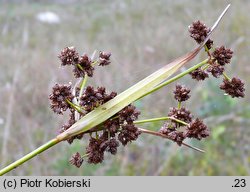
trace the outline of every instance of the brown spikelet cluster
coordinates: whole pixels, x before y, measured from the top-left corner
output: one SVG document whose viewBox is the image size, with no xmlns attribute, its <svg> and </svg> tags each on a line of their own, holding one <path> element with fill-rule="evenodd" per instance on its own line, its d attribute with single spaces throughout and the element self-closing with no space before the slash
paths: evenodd
<svg viewBox="0 0 250 192">
<path fill-rule="evenodd" d="M 171 107 L 168 116 L 170 120 L 164 123 L 164 124 L 159 131 L 162 134 L 166 135 L 170 139 L 174 141 L 180 146 L 185 139 L 186 138 L 194 138 L 200 140 L 209 136 L 208 128 L 207 127 L 202 121 L 197 118 L 197 119 L 193 120 L 193 116 L 189 110 L 184 107 L 178 107 L 180 108 Z M 174 93 L 175 98 L 178 102 L 182 101 L 186 101 L 187 99 L 186 95 L 190 93 L 189 89 L 181 85 L 176 85 L 176 87 Z M 181 98 L 185 97 L 184 98 L 186 99 L 179 99 Z"/>
<path fill-rule="evenodd" d="M 58 114 L 63 114 L 63 111 L 67 111 L 66 110 L 71 107 L 67 101 L 71 102 L 73 98 L 71 87 L 71 85 L 70 84 L 66 85 L 68 84 L 63 85 L 57 84 L 52 88 L 52 92 L 49 96 L 50 102 L 51 100 L 50 106 L 53 111 Z"/>
<path fill-rule="evenodd" d="M 216 78 L 220 77 L 223 73 L 225 69 L 224 68 L 224 67 L 216 63 L 212 63 L 214 64 L 209 65 L 208 69 L 206 70 L 210 73 Z"/>
<path fill-rule="evenodd" d="M 93 76 L 94 68 L 92 65 L 92 61 L 91 60 L 88 56 L 89 55 L 85 54 L 84 55 L 80 57 L 78 64 L 74 66 L 73 71 L 75 77 L 78 78 L 86 76 L 84 75 L 86 74 L 90 77 L 92 77 Z"/>
<path fill-rule="evenodd" d="M 238 78 L 234 77 L 230 80 L 226 79 L 224 77 L 223 82 L 220 86 L 220 89 L 224 90 L 225 92 L 226 93 L 233 97 L 233 98 L 236 97 L 243 97 L 245 96 L 244 91 L 245 93 L 244 83 Z"/>
<path fill-rule="evenodd" d="M 120 143 L 125 146 L 129 143 L 136 140 L 141 133 L 138 128 L 134 124 L 134 122 L 138 117 L 140 113 L 133 104 L 130 104 L 101 124 L 91 129 L 87 132 L 84 132 L 77 135 L 73 136 L 67 140 L 70 145 L 75 139 L 82 139 L 86 133 L 90 133 L 89 145 L 86 148 L 86 152 L 83 156 L 78 152 L 72 156 L 69 162 L 77 167 L 82 165 L 84 158 L 87 158 L 87 162 L 95 164 L 103 162 L 105 152 L 115 155 L 120 144 Z M 99 87 L 95 88 L 90 86 L 81 87 L 81 84 L 76 84 L 72 89 L 71 85 L 63 85 L 57 84 L 52 88 L 52 92 L 49 96 L 51 103 L 51 108 L 55 113 L 60 114 L 67 110 L 69 111 L 69 120 L 61 128 L 60 133 L 61 133 L 67 130 L 81 118 L 93 110 L 99 107 L 115 97 L 118 93 L 114 92 L 107 93 L 105 87 Z M 94 73 L 95 65 L 106 66 L 110 64 L 111 53 L 102 51 L 99 52 L 99 56 L 96 60 L 90 58 L 86 53 L 79 57 L 79 55 L 74 47 L 66 47 L 60 53 L 59 57 L 62 66 L 69 65 L 73 66 L 73 73 L 76 78 L 82 78 L 82 82 L 83 82 L 85 75 L 92 77 Z M 100 110 L 106 110 L 104 107 Z"/>
<path fill-rule="evenodd" d="M 81 156 L 79 152 L 78 152 L 73 155 L 72 156 L 70 160 L 69 161 L 71 164 L 79 168 L 79 166 L 80 168 L 84 160 Z"/>
<path fill-rule="evenodd" d="M 83 94 L 80 98 L 80 104 L 85 110 L 85 111 L 89 112 L 93 110 L 95 108 L 101 105 L 114 98 L 117 94 L 116 92 L 112 92 L 109 94 L 106 93 L 106 91 L 105 87 L 99 87 L 95 90 L 92 86 L 87 86 Z"/>
<path fill-rule="evenodd" d="M 212 54 L 213 58 L 216 60 L 219 65 L 223 66 L 230 63 L 231 61 L 231 59 L 233 55 L 233 51 L 230 49 L 228 49 L 223 46 L 219 47 L 218 46 Z"/>
<path fill-rule="evenodd" d="M 110 64 L 110 59 L 111 53 L 109 52 L 100 52 L 99 55 L 99 59 L 100 61 L 99 65 L 101 66 L 105 66 Z"/>
<path fill-rule="evenodd" d="M 198 68 L 190 73 L 191 77 L 196 80 L 199 81 L 204 80 L 209 77 L 208 73 L 210 73 L 213 77 L 218 78 L 223 75 L 225 78 L 224 77 L 223 82 L 220 86 L 220 89 L 224 90 L 227 94 L 234 98 L 235 97 L 244 97 L 244 90 L 245 92 L 244 83 L 238 78 L 232 78 L 232 80 L 228 80 L 227 76 L 223 73 L 225 73 L 225 66 L 229 64 L 231 61 L 233 55 L 233 51 L 229 48 L 225 48 L 225 46 L 216 47 L 212 53 L 210 53 L 210 49 L 211 49 L 213 45 L 213 42 L 210 38 L 206 43 L 206 52 L 208 53 L 209 59 L 205 67 L 203 68 Z M 210 31 L 210 29 L 206 27 L 206 25 L 199 21 L 197 21 L 192 23 L 189 27 L 190 36 L 198 43 L 199 43 L 203 42 L 208 35 Z"/>
<path fill-rule="evenodd" d="M 177 101 L 182 102 L 187 100 L 191 97 L 190 96 L 189 94 L 191 90 L 187 88 L 184 86 L 180 85 L 176 85 L 176 87 L 173 93 L 174 93 L 174 97 Z"/>
<path fill-rule="evenodd" d="M 79 55 L 74 47 L 68 47 L 64 48 L 58 56 L 61 61 L 61 65 L 63 66 L 68 65 L 73 65 L 77 64 L 79 59 Z"/>
<path fill-rule="evenodd" d="M 110 64 L 111 63 L 110 60 L 111 53 L 107 52 L 100 52 L 99 57 L 97 60 L 91 60 L 91 58 L 86 54 L 81 55 L 83 56 L 79 56 L 79 54 L 76 50 L 75 47 L 65 47 L 58 56 L 61 62 L 62 67 L 63 66 L 68 65 L 72 65 L 73 67 L 73 73 L 76 78 L 82 78 L 86 75 L 90 77 L 92 77 L 94 72 L 94 67 L 97 62 L 99 66 L 105 66 Z"/>
<path fill-rule="evenodd" d="M 199 44 L 203 42 L 208 35 L 208 34 L 210 31 L 210 30 L 205 24 L 198 20 L 198 21 L 193 22 L 189 27 L 190 36 Z"/>
<path fill-rule="evenodd" d="M 201 68 L 197 68 L 197 69 L 191 72 L 190 74 L 192 78 L 193 79 L 194 79 L 198 81 L 202 81 L 209 77 L 208 73 L 202 69 Z"/>
<path fill-rule="evenodd" d="M 200 139 L 205 138 L 209 136 L 209 133 L 207 127 L 203 122 L 203 121 L 197 118 L 191 122 L 188 126 L 187 128 L 187 132 L 185 133 L 186 137 L 191 138 L 195 138 L 199 140 L 202 140 Z"/>
</svg>

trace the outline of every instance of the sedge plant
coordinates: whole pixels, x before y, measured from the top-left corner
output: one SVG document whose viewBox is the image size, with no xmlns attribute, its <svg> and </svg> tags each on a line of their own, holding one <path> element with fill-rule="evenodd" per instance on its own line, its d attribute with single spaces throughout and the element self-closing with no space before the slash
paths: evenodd
<svg viewBox="0 0 250 192">
<path fill-rule="evenodd" d="M 200 152 L 204 151 L 188 144 L 183 140 L 190 138 L 200 140 L 209 137 L 209 129 L 200 118 L 194 118 L 190 111 L 183 106 L 183 102 L 187 101 L 190 97 L 191 90 L 183 85 L 177 84 L 174 93 L 174 97 L 177 101 L 177 106 L 171 108 L 166 116 L 149 119 L 138 120 L 140 112 L 132 103 L 189 74 L 194 79 L 200 81 L 204 80 L 212 75 L 216 78 L 222 77 L 223 81 L 220 87 L 227 94 L 233 97 L 244 97 L 244 83 L 237 77 L 230 78 L 225 72 L 225 68 L 230 62 L 233 54 L 232 50 L 224 47 L 215 47 L 213 42 L 209 37 L 218 24 L 228 9 L 230 5 L 228 5 L 218 18 L 213 26 L 209 28 L 200 21 L 193 22 L 189 27 L 190 36 L 199 44 L 195 49 L 171 62 L 118 95 L 115 91 L 109 92 L 103 87 L 94 88 L 88 84 L 88 79 L 93 76 L 95 67 L 100 66 L 105 66 L 110 64 L 111 53 L 100 51 L 97 57 L 95 53 L 90 58 L 86 53 L 80 56 L 74 47 L 67 47 L 62 50 L 59 57 L 62 66 L 73 68 L 73 74 L 77 80 L 75 84 L 57 84 L 52 88 L 52 92 L 49 96 L 51 109 L 57 114 L 66 116 L 65 111 L 69 112 L 69 117 L 68 122 L 61 127 L 60 134 L 53 139 L 6 167 L 0 170 L 0 175 L 3 175 L 46 150 L 63 141 L 66 141 L 71 144 L 76 139 L 86 139 L 85 135 L 89 137 L 89 142 L 84 153 L 77 152 L 70 158 L 69 162 L 76 167 L 80 167 L 84 161 L 95 164 L 102 163 L 104 159 L 104 153 L 107 152 L 115 155 L 120 145 L 126 146 L 131 142 L 135 141 L 141 134 L 148 134 L 168 139 L 176 143 L 180 146 L 185 146 Z M 207 58 L 188 69 L 170 78 L 175 72 L 195 57 L 203 48 L 207 54 Z M 158 131 L 154 131 L 141 128 L 141 125 L 157 121 L 162 121 L 163 125 Z"/>
</svg>

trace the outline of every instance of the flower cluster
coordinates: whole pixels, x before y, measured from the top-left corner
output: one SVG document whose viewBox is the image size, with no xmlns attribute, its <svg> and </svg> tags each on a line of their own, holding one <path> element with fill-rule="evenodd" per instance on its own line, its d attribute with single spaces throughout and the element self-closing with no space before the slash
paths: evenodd
<svg viewBox="0 0 250 192">
<path fill-rule="evenodd" d="M 168 138 L 175 142 L 181 146 L 186 138 L 191 138 L 199 140 L 209 137 L 209 132 L 208 127 L 204 124 L 202 120 L 198 118 L 194 118 L 190 111 L 181 104 L 189 99 L 191 90 L 184 86 L 177 84 L 174 91 L 174 98 L 178 103 L 178 107 L 171 107 L 168 113 L 168 117 L 162 117 L 167 120 L 163 125 L 158 132 L 148 130 L 136 127 L 136 124 L 153 121 L 152 119 L 139 121 L 136 121 L 140 114 L 134 105 L 130 104 L 122 109 L 111 117 L 100 124 L 86 131 L 72 137 L 67 140 L 70 144 L 76 139 L 82 139 L 84 135 L 89 134 L 89 141 L 85 149 L 85 154 L 82 155 L 78 152 L 73 155 L 69 162 L 79 168 L 86 158 L 86 162 L 94 164 L 103 163 L 105 152 L 115 155 L 120 145 L 127 146 L 127 144 L 137 139 L 141 133 L 147 133 Z M 79 55 L 74 47 L 65 47 L 58 56 L 62 66 L 72 66 L 75 78 L 81 78 L 76 85 L 72 87 L 71 84 L 65 85 L 56 84 L 52 89 L 52 93 L 48 96 L 51 102 L 51 109 L 58 114 L 63 114 L 67 109 L 69 112 L 69 117 L 68 122 L 61 127 L 60 134 L 67 130 L 81 118 L 95 109 L 100 110 L 106 110 L 105 103 L 113 99 L 117 96 L 117 92 L 107 92 L 104 86 L 95 88 L 91 86 L 86 86 L 87 76 L 92 78 L 96 66 L 106 66 L 110 64 L 111 53 L 102 51 L 99 52 L 98 58 L 90 58 L 87 54 Z M 209 38 L 204 47 L 208 57 L 204 65 L 193 70 L 190 74 L 192 78 L 201 81 L 209 77 L 209 73 L 216 78 L 223 76 L 224 78 L 220 88 L 233 97 L 244 97 L 244 84 L 239 78 L 233 77 L 231 80 L 225 73 L 225 68 L 231 61 L 234 52 L 224 46 L 214 48 L 214 41 Z M 190 36 L 199 44 L 203 43 L 207 38 L 211 31 L 207 26 L 200 21 L 195 21 L 189 27 Z M 162 118 L 155 118 L 154 121 L 156 121 Z"/>
<path fill-rule="evenodd" d="M 86 148 L 86 154 L 82 156 L 79 152 L 75 153 L 71 158 L 69 162 L 77 167 L 81 166 L 86 156 L 87 162 L 96 164 L 101 163 L 104 159 L 104 152 L 108 152 L 114 155 L 117 153 L 117 149 L 121 143 L 124 147 L 130 142 L 135 141 L 141 133 L 138 128 L 134 124 L 134 122 L 138 117 L 140 113 L 133 104 L 130 104 L 101 124 L 91 129 L 87 132 L 73 136 L 67 140 L 70 145 L 75 139 L 82 139 L 85 133 L 90 133 L 89 145 Z M 99 87 L 95 88 L 91 86 L 81 87 L 81 84 L 73 87 L 72 89 L 71 84 L 65 85 L 56 84 L 52 89 L 52 92 L 49 97 L 51 104 L 51 108 L 55 113 L 60 114 L 67 110 L 69 111 L 69 121 L 61 127 L 60 134 L 68 129 L 77 121 L 82 117 L 96 108 L 102 105 L 115 97 L 118 93 L 114 92 L 107 93 L 105 87 Z M 74 47 L 66 47 L 61 52 L 59 56 L 62 66 L 69 65 L 73 65 L 73 72 L 75 77 L 84 79 L 85 75 L 92 77 L 94 70 L 94 65 L 106 66 L 110 64 L 111 53 L 105 52 L 100 52 L 98 60 L 92 61 L 87 54 L 79 55 Z M 95 137 L 93 137 L 93 133 L 95 133 Z"/>
<path fill-rule="evenodd" d="M 174 108 L 170 108 L 170 112 L 168 114 L 170 121 L 165 122 L 164 124 L 159 131 L 161 133 L 168 136 L 171 140 L 175 141 L 178 145 L 181 145 L 184 139 L 188 137 L 189 138 L 194 138 L 200 140 L 209 136 L 209 132 L 207 127 L 201 120 L 197 118 L 198 119 L 193 120 L 193 116 L 189 110 L 184 107 L 177 107 L 179 108 L 172 107 Z M 190 97 L 189 92 L 190 94 L 190 89 L 189 89 L 184 86 L 180 85 L 176 85 L 176 87 L 174 91 L 174 98 L 179 102 L 185 101 Z"/>
<path fill-rule="evenodd" d="M 213 41 L 209 39 L 205 45 L 206 52 L 208 53 L 209 59 L 206 65 L 203 67 L 198 68 L 190 73 L 192 79 L 195 79 L 199 81 L 204 80 L 209 77 L 209 73 L 216 78 L 218 78 L 223 75 L 224 76 L 223 83 L 219 87 L 232 97 L 244 97 L 244 90 L 245 92 L 244 84 L 241 80 L 235 77 L 234 76 L 231 80 L 225 73 L 225 65 L 229 64 L 231 61 L 233 55 L 233 51 L 229 48 L 225 48 L 225 46 L 222 46 L 214 48 L 212 53 L 210 53 L 210 49 L 211 51 L 213 46 Z M 210 29 L 206 27 L 207 26 L 200 21 L 197 21 L 192 23 L 192 24 L 189 28 L 190 36 L 198 43 L 199 43 L 203 42 L 208 35 L 210 31 Z"/>
<path fill-rule="evenodd" d="M 205 24 L 198 20 L 198 21 L 193 22 L 189 27 L 190 36 L 199 44 L 203 42 L 208 35 L 210 31 L 210 30 Z M 213 45 L 213 42 L 210 38 L 206 43 L 207 48 L 210 49 L 211 49 Z"/>
<path fill-rule="evenodd" d="M 101 105 L 114 98 L 117 94 L 116 92 L 112 92 L 109 94 L 106 93 L 106 91 L 105 87 L 98 87 L 96 91 L 92 86 L 87 86 L 85 90 L 80 98 L 80 105 L 83 107 L 85 111 L 89 112 L 91 111 L 95 108 Z"/>
<path fill-rule="evenodd" d="M 70 108 L 69 102 L 71 102 L 73 98 L 71 85 L 70 84 L 68 85 L 66 84 L 64 85 L 57 84 L 53 87 L 52 92 L 49 96 L 49 98 L 51 101 L 51 108 L 55 113 L 59 114 L 63 114 L 63 111 L 65 111 L 69 108 Z"/>
<path fill-rule="evenodd" d="M 95 63 L 99 63 L 99 66 L 105 66 L 110 64 L 110 59 L 111 53 L 107 52 L 100 52 L 99 57 L 99 59 L 95 61 L 92 61 L 90 57 L 86 54 L 84 54 L 81 56 L 79 56 L 79 54 L 74 47 L 68 47 L 64 48 L 58 56 L 58 57 L 61 61 L 61 64 L 62 66 L 71 65 L 73 66 L 73 73 L 76 78 L 82 78 L 86 75 L 90 77 L 94 76 L 93 75 Z"/>
</svg>

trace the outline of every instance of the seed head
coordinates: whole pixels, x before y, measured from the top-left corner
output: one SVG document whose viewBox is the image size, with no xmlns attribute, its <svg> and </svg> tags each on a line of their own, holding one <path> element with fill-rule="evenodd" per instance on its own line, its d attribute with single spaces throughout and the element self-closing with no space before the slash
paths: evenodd
<svg viewBox="0 0 250 192">
<path fill-rule="evenodd" d="M 119 147 L 119 143 L 115 138 L 111 138 L 111 139 L 106 141 L 102 143 L 100 147 L 104 150 L 111 153 L 113 155 L 115 155 L 117 152 L 117 148 Z"/>
<path fill-rule="evenodd" d="M 73 165 L 74 165 L 78 168 L 82 165 L 83 161 L 83 159 L 78 151 L 76 154 L 75 152 L 74 156 L 73 154 L 70 160 L 68 161 Z"/>
<path fill-rule="evenodd" d="M 103 87 L 98 87 L 96 91 L 92 86 L 87 86 L 83 93 L 83 94 L 80 99 L 80 105 L 84 107 L 84 109 L 88 112 L 92 111 L 93 109 L 99 106 L 112 99 L 116 96 L 116 93 L 114 92 L 112 92 L 109 94 L 106 93 L 106 89 Z"/>
<path fill-rule="evenodd" d="M 49 96 L 50 102 L 51 100 L 50 106 L 53 111 L 58 114 L 63 114 L 63 111 L 67 111 L 66 110 L 71 107 L 70 106 L 67 102 L 66 100 L 71 101 L 72 101 L 73 97 L 71 90 L 71 86 L 72 85 L 68 84 L 63 85 L 57 84 L 52 88 L 52 92 Z"/>
<path fill-rule="evenodd" d="M 128 124 L 132 124 L 134 120 L 135 121 L 137 119 L 140 114 L 140 113 L 136 108 L 136 107 L 130 104 L 131 105 L 129 105 L 121 110 L 122 111 L 118 112 L 118 114 L 120 122 L 124 123 L 122 122 L 126 121 Z"/>
<path fill-rule="evenodd" d="M 229 64 L 233 55 L 233 51 L 231 49 L 227 49 L 223 46 L 219 47 L 218 46 L 212 54 L 213 57 L 215 57 L 213 58 L 217 60 L 218 64 L 222 65 L 223 67 L 225 64 Z"/>
<path fill-rule="evenodd" d="M 206 27 L 206 25 L 200 21 L 199 20 L 194 22 L 189 26 L 189 28 L 190 36 L 199 44 L 204 41 L 210 31 L 210 29 Z"/>
<path fill-rule="evenodd" d="M 176 85 L 175 89 L 173 93 L 174 93 L 174 97 L 177 101 L 182 102 L 188 100 L 190 97 L 189 92 L 190 94 L 190 89 L 189 89 L 184 86 L 180 85 Z"/>
<path fill-rule="evenodd" d="M 237 97 L 243 97 L 245 96 L 244 91 L 245 91 L 244 84 L 239 78 L 234 77 L 230 80 L 226 79 L 224 77 L 223 82 L 220 86 L 220 90 L 221 89 L 225 91 L 225 93 L 229 94 L 232 98 Z"/>
<path fill-rule="evenodd" d="M 109 52 L 102 52 L 102 50 L 99 54 L 99 59 L 100 61 L 99 66 L 105 66 L 110 64 L 110 59 L 111 53 Z"/>
<path fill-rule="evenodd" d="M 118 139 L 124 146 L 127 145 L 128 142 L 132 142 L 132 141 L 136 140 L 141 133 L 138 129 L 134 124 L 124 124 L 126 125 L 122 125 L 122 129 L 118 135 Z"/>
<path fill-rule="evenodd" d="M 186 135 L 189 138 L 195 138 L 199 140 L 202 140 L 200 139 L 205 138 L 209 136 L 209 132 L 207 127 L 203 122 L 203 121 L 197 118 L 189 124 L 188 129 Z"/>
<path fill-rule="evenodd" d="M 73 47 L 68 47 L 64 48 L 58 56 L 61 61 L 61 65 L 63 66 L 68 65 L 74 65 L 78 62 L 79 58 L 79 54 L 77 53 L 75 48 Z"/>
<path fill-rule="evenodd" d="M 181 109 L 176 108 L 172 107 L 174 108 L 170 108 L 170 113 L 169 111 L 168 116 L 172 117 L 179 120 L 186 122 L 186 123 L 190 123 L 192 120 L 192 116 L 191 112 L 184 107 L 179 108 Z M 181 126 L 182 126 L 182 124 L 178 124 Z M 172 122 L 175 122 L 173 119 Z"/>
<path fill-rule="evenodd" d="M 222 75 L 225 69 L 224 68 L 224 67 L 216 63 L 214 63 L 210 65 L 209 66 L 207 70 L 209 72 L 215 77 L 217 78 Z"/>
<path fill-rule="evenodd" d="M 195 70 L 190 73 L 190 74 L 192 78 L 193 79 L 197 79 L 195 80 L 200 81 L 204 80 L 209 77 L 207 73 L 203 70 L 200 68 L 199 68 Z"/>
<path fill-rule="evenodd" d="M 172 131 L 174 132 L 170 132 L 168 135 L 170 139 L 174 141 L 175 141 L 180 147 L 182 143 L 185 138 L 186 138 L 183 132 L 179 131 Z"/>
<path fill-rule="evenodd" d="M 84 55 L 80 57 L 79 62 L 78 64 L 74 66 L 73 72 L 75 77 L 78 78 L 83 77 L 85 76 L 85 72 L 89 77 L 92 77 L 93 76 L 94 68 L 91 64 L 92 63 L 90 59 L 87 54 L 84 54 Z"/>
<path fill-rule="evenodd" d="M 88 163 L 90 163 L 97 164 L 102 162 L 104 158 L 104 150 L 106 150 L 100 147 L 103 142 L 104 141 L 100 139 L 90 138 L 89 143 L 89 144 L 86 149 L 86 153 L 88 154 Z"/>
</svg>

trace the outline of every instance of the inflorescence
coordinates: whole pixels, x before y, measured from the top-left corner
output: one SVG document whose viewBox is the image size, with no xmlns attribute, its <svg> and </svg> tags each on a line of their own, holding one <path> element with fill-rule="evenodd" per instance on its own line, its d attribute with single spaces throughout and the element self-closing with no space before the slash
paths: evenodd
<svg viewBox="0 0 250 192">
<path fill-rule="evenodd" d="M 184 101 L 188 100 L 190 97 L 189 92 L 190 94 L 190 89 L 189 89 L 184 86 L 180 85 L 176 85 L 176 87 L 173 93 L 174 93 L 174 97 L 179 103 L 179 107 L 175 108 L 176 107 L 170 108 L 168 115 L 170 121 L 165 122 L 161 129 L 160 128 L 159 132 L 167 136 L 172 140 L 176 142 L 179 145 L 181 145 L 184 139 L 188 137 L 189 138 L 194 138 L 200 140 L 209 136 L 209 132 L 208 128 L 203 122 L 203 121 L 197 118 L 193 121 L 193 116 L 189 110 L 184 107 L 181 107 L 181 103 Z"/>
<path fill-rule="evenodd" d="M 57 114 L 63 115 L 67 110 L 69 114 L 68 122 L 61 127 L 60 134 L 68 129 L 81 118 L 92 111 L 114 98 L 117 94 L 115 91 L 107 92 L 104 86 L 95 88 L 91 86 L 86 86 L 87 77 L 92 77 L 96 66 L 106 66 L 110 64 L 111 53 L 107 52 L 99 52 L 99 57 L 95 59 L 91 58 L 85 53 L 81 57 L 74 47 L 65 47 L 58 56 L 62 66 L 71 66 L 75 78 L 81 78 L 75 86 L 68 84 L 57 84 L 52 88 L 52 92 L 49 96 L 51 109 Z M 76 139 L 82 139 L 84 135 L 89 134 L 89 141 L 84 154 L 82 155 L 78 152 L 73 155 L 69 162 L 77 167 L 81 166 L 85 158 L 87 158 L 87 162 L 95 164 L 103 162 L 105 152 L 115 155 L 120 144 L 124 146 L 131 142 L 136 140 L 144 130 L 136 126 L 140 113 L 134 105 L 130 104 L 108 119 L 99 125 L 87 131 L 74 136 L 67 140 L 70 144 Z M 208 128 L 201 119 L 193 117 L 192 113 L 181 104 L 189 99 L 191 90 L 185 86 L 177 84 L 174 91 L 174 97 L 178 103 L 178 107 L 171 107 L 165 119 L 167 120 L 158 132 L 153 135 L 161 134 L 180 145 L 182 145 L 185 138 L 193 138 L 199 140 L 203 139 L 209 136 L 209 132 Z M 213 40 L 209 39 L 204 47 L 208 55 L 208 61 L 205 65 L 194 70 L 190 74 L 193 79 L 200 81 L 209 77 L 209 73 L 216 78 L 223 76 L 223 82 L 220 87 L 224 92 L 233 97 L 244 97 L 244 84 L 239 78 L 233 77 L 231 80 L 225 73 L 225 66 L 231 62 L 233 51 L 224 46 L 213 48 Z M 195 21 L 189 28 L 190 36 L 199 44 L 205 40 L 209 34 L 211 30 L 204 24 L 200 21 Z"/>
<path fill-rule="evenodd" d="M 131 142 L 136 140 L 141 133 L 139 129 L 132 123 L 139 118 L 140 112 L 131 104 L 130 104 L 97 127 L 94 127 L 88 132 L 90 136 L 89 143 L 86 149 L 85 155 L 82 155 L 78 152 L 72 156 L 69 162 L 77 167 L 80 167 L 86 157 L 88 163 L 95 163 L 93 164 L 101 163 L 104 159 L 104 153 L 107 152 L 113 155 L 117 154 L 117 149 L 120 145 L 120 143 L 124 146 Z M 91 86 L 81 87 L 80 84 L 73 87 L 69 84 L 63 85 L 57 84 L 52 88 L 52 92 L 49 96 L 51 108 L 56 114 L 62 114 L 68 110 L 69 114 L 69 121 L 61 127 L 60 133 L 64 132 L 72 126 L 78 120 L 96 108 L 114 98 L 118 94 L 115 92 L 108 93 L 104 87 L 99 87 L 95 88 Z M 100 52 L 99 56 L 96 60 L 92 60 L 87 54 L 79 55 L 74 47 L 67 47 L 63 49 L 58 57 L 61 61 L 61 66 L 73 66 L 73 72 L 75 77 L 84 80 L 87 76 L 92 78 L 96 64 L 97 65 L 102 66 L 106 66 L 110 64 L 111 53 L 107 52 Z M 76 139 L 82 139 L 86 133 L 81 133 L 66 140 L 71 144 Z"/>
<path fill-rule="evenodd" d="M 245 92 L 244 83 L 239 78 L 235 77 L 231 79 L 226 75 L 225 70 L 226 65 L 230 64 L 233 55 L 233 51 L 231 49 L 227 48 L 224 46 L 213 48 L 213 42 L 210 38 L 205 45 L 205 49 L 209 57 L 208 64 L 203 67 L 201 67 L 191 72 L 190 74 L 192 78 L 197 80 L 198 81 L 204 80 L 209 77 L 209 73 L 216 78 L 219 78 L 220 76 L 224 76 L 223 81 L 224 82 L 220 85 L 220 89 L 224 90 L 226 94 L 227 94 L 234 98 L 235 97 L 244 97 L 244 90 Z M 207 26 L 200 21 L 197 21 L 192 23 L 189 27 L 190 36 L 199 44 L 204 41 L 204 40 L 208 35 L 210 31 L 210 29 L 206 27 Z M 212 51 L 211 53 L 209 52 Z"/>
</svg>

